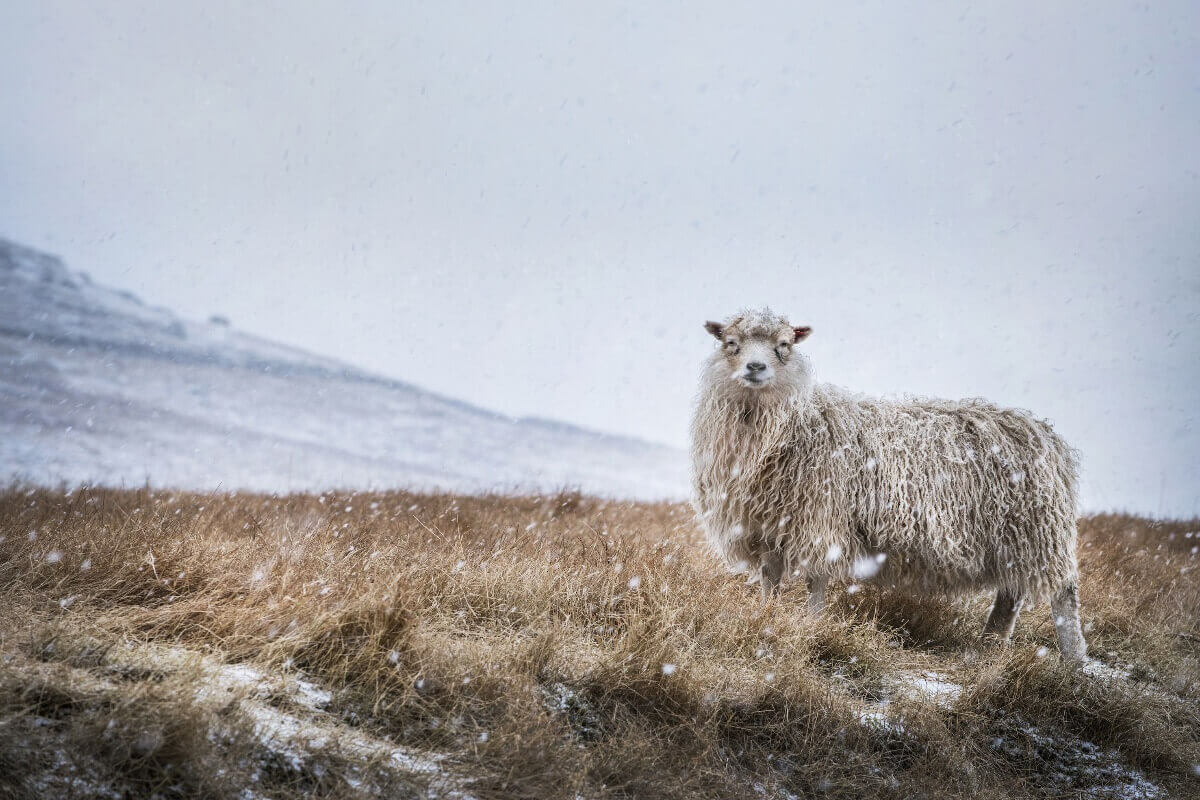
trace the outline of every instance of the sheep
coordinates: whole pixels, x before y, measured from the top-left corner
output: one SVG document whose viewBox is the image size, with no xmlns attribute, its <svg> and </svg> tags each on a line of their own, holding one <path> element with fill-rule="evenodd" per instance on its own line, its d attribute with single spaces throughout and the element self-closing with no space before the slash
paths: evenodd
<svg viewBox="0 0 1200 800">
<path fill-rule="evenodd" d="M 776 594 L 785 573 L 804 577 L 809 589 L 809 609 L 820 613 L 829 580 L 870 578 L 920 591 L 952 594 L 989 589 L 997 594 L 983 631 L 986 639 L 1007 643 L 1023 605 L 1050 599 L 1061 654 L 1071 663 L 1084 663 L 1087 650 L 1079 622 L 1076 547 L 1077 454 L 1042 419 L 981 400 L 875 399 L 813 381 L 809 359 L 795 347 L 812 333 L 765 309 L 743 312 L 722 323 L 708 321 L 704 327 L 721 343 L 705 365 L 691 429 L 694 506 L 711 545 L 730 567 L 758 572 L 764 600 Z"/>
</svg>

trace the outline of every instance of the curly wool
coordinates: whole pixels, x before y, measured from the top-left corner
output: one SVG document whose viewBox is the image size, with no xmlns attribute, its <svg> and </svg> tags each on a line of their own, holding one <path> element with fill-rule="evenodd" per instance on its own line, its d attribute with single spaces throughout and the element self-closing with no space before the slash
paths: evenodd
<svg viewBox="0 0 1200 800">
<path fill-rule="evenodd" d="M 1077 456 L 1047 423 L 1024 411 L 1003 408 L 979 399 L 956 401 L 914 398 L 896 401 L 857 396 L 831 385 L 812 385 L 807 376 L 778 393 L 746 392 L 728 379 L 728 371 L 715 355 L 705 373 L 692 427 L 695 505 L 714 549 L 734 568 L 754 568 L 769 549 L 783 553 L 788 571 L 848 580 L 881 568 L 879 580 L 933 591 L 962 592 L 990 586 L 1030 600 L 1043 599 L 1077 579 L 1076 538 Z"/>
</svg>

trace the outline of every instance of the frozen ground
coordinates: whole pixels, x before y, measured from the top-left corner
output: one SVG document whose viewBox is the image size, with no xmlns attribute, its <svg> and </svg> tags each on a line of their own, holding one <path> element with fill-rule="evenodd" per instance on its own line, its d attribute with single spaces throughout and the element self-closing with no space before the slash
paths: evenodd
<svg viewBox="0 0 1200 800">
<path fill-rule="evenodd" d="M 1047 782 L 1067 792 L 1078 786 L 1090 787 L 1077 793 L 1080 798 L 1126 800 L 1154 800 L 1165 796 L 1163 789 L 1150 780 L 1139 770 L 1127 764 L 1117 750 L 1098 746 L 1092 742 L 1048 732 L 1024 723 L 1009 737 L 997 737 L 990 742 L 991 748 L 1012 758 L 1031 759 L 1043 766 Z M 930 671 L 914 674 L 899 672 L 888 678 L 884 696 L 859 713 L 861 723 L 898 736 L 907 735 L 903 721 L 891 713 L 889 699 L 895 697 L 931 703 L 944 708 L 953 708 L 964 688 L 945 674 Z M 1101 680 L 1126 681 L 1128 676 L 1097 661 L 1091 661 L 1084 670 Z"/>
<path fill-rule="evenodd" d="M 683 497 L 686 489 L 686 460 L 679 450 L 545 420 L 509 418 L 336 362 L 242 334 L 221 322 L 189 323 L 162 309 L 147 307 L 132 295 L 98 286 L 54 257 L 0 239 L 0 479 L 21 479 L 43 484 L 151 485 L 198 489 L 292 490 L 401 487 L 465 491 L 581 489 L 594 494 L 647 499 Z"/>
<path fill-rule="evenodd" d="M 411 787 L 411 796 L 445 800 L 473 800 L 469 778 L 459 773 L 444 754 L 412 748 L 370 735 L 326 711 L 332 695 L 303 678 L 288 674 L 269 674 L 249 664 L 227 664 L 204 654 L 179 647 L 143 646 L 119 646 L 105 651 L 98 669 L 106 678 L 78 668 L 66 668 L 78 687 L 103 695 L 119 691 L 121 678 L 148 676 L 152 679 L 181 678 L 194 692 L 195 708 L 214 722 L 208 737 L 217 742 L 235 735 L 235 725 L 250 731 L 256 747 L 245 754 L 254 784 L 266 768 L 282 769 L 298 779 L 307 774 L 325 778 L 323 761 L 339 765 L 339 778 L 349 796 L 370 797 L 387 796 L 378 784 L 383 780 Z M 121 790 L 96 774 L 90 774 L 86 763 L 66 751 L 57 754 L 46 773 L 26 777 L 39 796 L 125 797 Z M 161 732 L 147 730 L 136 740 L 149 750 L 161 746 Z M 52 727 L 54 720 L 33 718 L 16 723 Z M 246 787 L 241 796 L 247 800 L 266 796 Z"/>
<path fill-rule="evenodd" d="M 77 668 L 70 670 L 77 681 L 96 691 L 114 691 L 113 676 L 187 676 L 198 707 L 209 713 L 218 726 L 208 735 L 221 738 L 220 720 L 248 721 L 256 747 L 247 757 L 265 767 L 272 765 L 296 776 L 325 776 L 323 762 L 337 763 L 344 790 L 354 796 L 379 797 L 381 779 L 399 780 L 412 788 L 415 797 L 473 800 L 471 777 L 458 769 L 448 754 L 407 747 L 347 724 L 329 709 L 333 694 L 295 672 L 271 673 L 251 664 L 227 664 L 209 655 L 179 647 L 144 644 L 106 648 L 93 674 Z M 1040 765 L 1047 785 L 1089 800 L 1157 800 L 1167 793 L 1112 749 L 1022 724 L 1008 736 L 992 739 L 990 748 L 1010 758 Z M 901 738 L 910 737 L 903 721 L 889 707 L 889 696 L 951 708 L 964 688 L 942 673 L 897 673 L 889 677 L 886 696 L 868 705 L 859 715 L 862 724 Z M 120 790 L 85 772 L 65 753 L 60 753 L 47 773 L 32 777 L 32 783 L 47 794 L 70 788 L 94 797 L 121 797 Z M 571 716 L 585 733 L 596 713 L 578 693 L 559 682 L 543 690 L 548 709 Z M 772 792 L 760 784 L 755 786 L 761 796 L 797 797 L 783 790 Z M 243 798 L 265 797 L 247 788 Z M 251 764 L 255 782 L 260 772 Z M 95 671 L 111 677 L 99 679 Z"/>
</svg>

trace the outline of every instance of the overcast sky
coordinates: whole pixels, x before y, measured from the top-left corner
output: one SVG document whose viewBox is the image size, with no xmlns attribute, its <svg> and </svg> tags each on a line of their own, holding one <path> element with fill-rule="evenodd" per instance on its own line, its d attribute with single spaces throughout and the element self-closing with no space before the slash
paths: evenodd
<svg viewBox="0 0 1200 800">
<path fill-rule="evenodd" d="M 820 378 L 872 393 L 986 397 L 1047 416 L 1083 453 L 1085 506 L 1183 514 L 1200 513 L 1200 7 L 1193 2 L 1010 3 L 987 11 L 958 2 L 907 4 L 560 3 L 8 2 L 0 32 L 0 235 L 55 252 L 95 278 L 197 319 L 224 313 L 234 325 L 514 415 L 546 416 L 683 445 L 698 369 L 711 344 L 701 324 L 744 305 L 768 304 L 816 330 L 807 345 Z"/>
</svg>

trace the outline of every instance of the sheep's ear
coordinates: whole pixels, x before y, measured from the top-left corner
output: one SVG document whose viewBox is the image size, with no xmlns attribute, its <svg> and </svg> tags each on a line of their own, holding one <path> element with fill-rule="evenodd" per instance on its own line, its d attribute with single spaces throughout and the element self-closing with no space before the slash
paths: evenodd
<svg viewBox="0 0 1200 800">
<path fill-rule="evenodd" d="M 722 339 L 723 333 L 723 327 L 721 323 L 711 321 L 707 321 L 704 326 L 705 328 L 710 334 L 718 339 Z"/>
<path fill-rule="evenodd" d="M 807 338 L 812 333 L 812 328 L 807 326 L 797 327 L 793 328 L 795 337 L 793 341 L 797 343 Z"/>
</svg>

